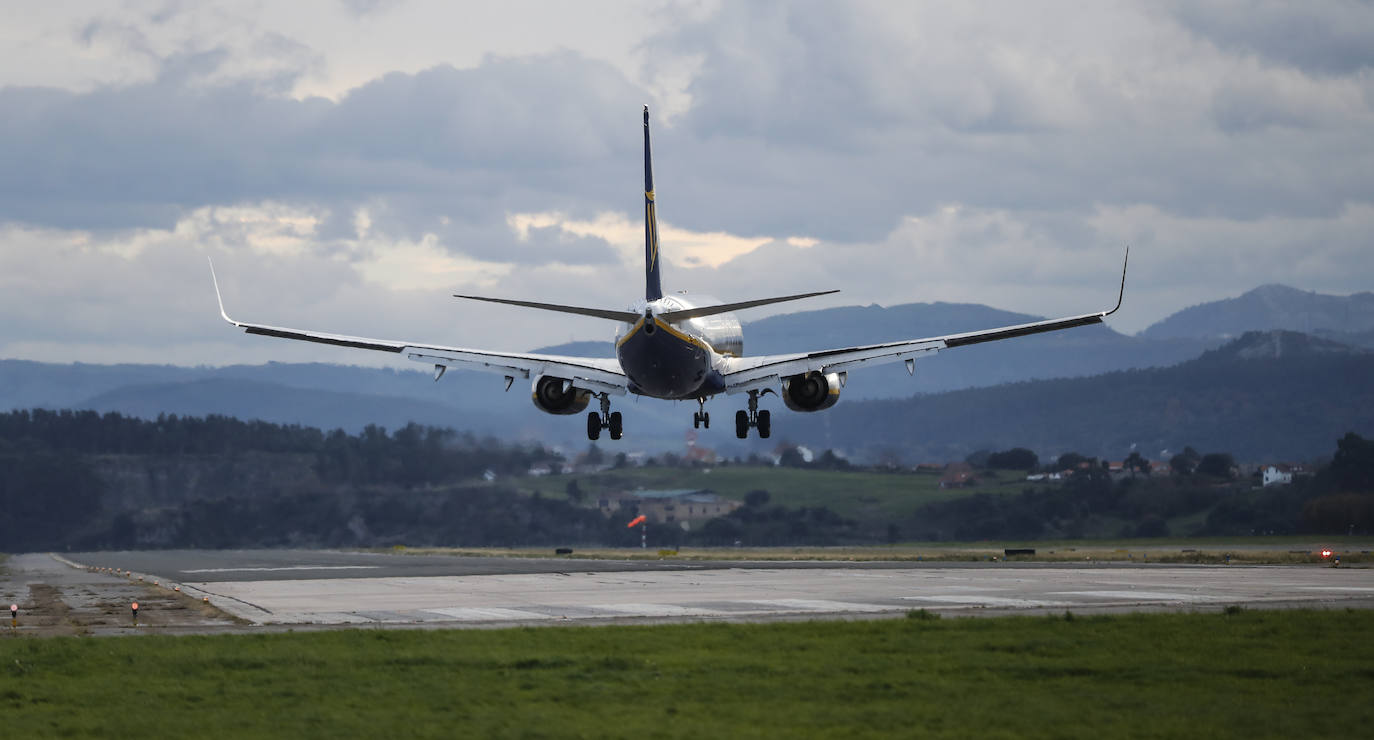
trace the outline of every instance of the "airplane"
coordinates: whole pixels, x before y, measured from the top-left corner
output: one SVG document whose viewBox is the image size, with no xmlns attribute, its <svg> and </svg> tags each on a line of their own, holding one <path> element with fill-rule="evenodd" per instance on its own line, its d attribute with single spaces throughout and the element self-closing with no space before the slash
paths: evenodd
<svg viewBox="0 0 1374 740">
<path fill-rule="evenodd" d="M 597 440 L 604 429 L 614 441 L 623 438 L 622 413 L 611 410 L 611 397 L 634 395 L 671 400 L 696 400 L 700 406 L 693 416 L 694 429 L 711 426 L 705 403 L 716 395 L 747 395 L 746 408 L 735 412 L 735 436 L 744 440 L 753 428 L 760 439 L 771 436 L 771 411 L 759 408 L 760 397 L 775 393 L 792 412 L 818 412 L 835 406 L 851 369 L 900 362 L 914 375 L 915 361 L 947 349 L 1100 323 L 1122 307 L 1129 251 L 1127 247 L 1117 304 L 1110 310 L 965 333 L 790 354 L 745 356 L 742 329 L 734 311 L 835 293 L 831 290 L 727 303 L 701 296 L 665 295 L 661 286 L 661 266 L 650 145 L 649 108 L 643 110 L 644 157 L 645 295 L 626 310 L 599 309 L 502 298 L 455 294 L 459 298 L 600 318 L 619 323 L 615 337 L 616 358 L 602 359 L 482 350 L 291 329 L 235 320 L 226 313 L 214 268 L 210 266 L 222 318 L 252 334 L 399 354 L 410 360 L 433 365 L 437 382 L 450 366 L 503 374 L 507 392 L 517 378 L 531 381 L 532 403 L 543 412 L 559 415 L 581 414 L 595 398 L 600 410 L 586 413 L 588 439 Z"/>
</svg>

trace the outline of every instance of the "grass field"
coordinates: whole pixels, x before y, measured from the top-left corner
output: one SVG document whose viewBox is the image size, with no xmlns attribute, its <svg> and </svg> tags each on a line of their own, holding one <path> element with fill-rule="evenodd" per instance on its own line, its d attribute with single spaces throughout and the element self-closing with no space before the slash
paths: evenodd
<svg viewBox="0 0 1374 740">
<path fill-rule="evenodd" d="M 928 737 L 1057 738 L 1144 737 L 1330 738 L 1366 736 L 1373 723 L 1374 611 L 1232 611 L 1228 613 L 940 620 L 918 612 L 902 620 L 746 625 L 735 624 L 452 631 L 351 631 L 199 637 L 0 639 L 0 724 L 11 737 L 144 737 L 174 734 L 201 737 Z"/>
</svg>

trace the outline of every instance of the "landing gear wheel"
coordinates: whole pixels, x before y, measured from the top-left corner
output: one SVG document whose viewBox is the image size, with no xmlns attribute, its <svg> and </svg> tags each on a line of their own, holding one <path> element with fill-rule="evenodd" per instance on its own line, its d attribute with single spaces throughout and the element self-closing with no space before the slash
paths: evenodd
<svg viewBox="0 0 1374 740">
<path fill-rule="evenodd" d="M 599 438 L 602 427 L 601 419 L 597 412 L 589 412 L 587 418 L 587 435 L 589 440 L 595 441 Z"/>
<path fill-rule="evenodd" d="M 707 429 L 711 428 L 710 427 L 710 416 L 708 412 L 702 412 L 702 426 Z"/>
<path fill-rule="evenodd" d="M 757 412 L 757 420 L 756 425 L 759 437 L 763 439 L 769 438 L 771 433 L 771 416 L 770 411 L 765 409 Z"/>
<path fill-rule="evenodd" d="M 621 439 L 623 431 L 623 422 L 621 412 L 616 411 L 609 414 L 609 435 L 612 440 L 617 440 Z"/>
<path fill-rule="evenodd" d="M 735 419 L 736 435 L 738 439 L 746 439 L 748 435 L 749 426 L 749 417 L 747 412 L 743 410 L 738 410 Z"/>
<path fill-rule="evenodd" d="M 694 429 L 700 428 L 701 424 L 701 417 L 699 412 L 694 414 L 693 421 Z"/>
</svg>

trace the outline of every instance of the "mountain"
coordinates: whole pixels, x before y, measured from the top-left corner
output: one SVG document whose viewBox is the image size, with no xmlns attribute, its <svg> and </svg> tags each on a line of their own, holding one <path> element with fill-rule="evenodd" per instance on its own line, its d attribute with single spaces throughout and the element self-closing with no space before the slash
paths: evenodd
<svg viewBox="0 0 1374 740">
<path fill-rule="evenodd" d="M 1182 310 L 1143 330 L 1138 336 L 1151 339 L 1217 337 L 1234 337 L 1253 330 L 1265 331 L 1278 329 L 1311 333 L 1326 330 L 1337 335 L 1347 333 L 1359 334 L 1374 331 L 1374 293 L 1366 292 L 1345 296 L 1337 296 L 1304 291 L 1282 285 L 1271 284 L 1258 287 L 1238 297 L 1205 303 Z"/>
<path fill-rule="evenodd" d="M 427 369 L 379 369 L 315 363 L 190 368 L 148 365 L 62 365 L 0 359 L 0 408 L 88 408 L 150 416 L 165 413 L 199 415 L 211 413 L 356 431 L 371 422 L 394 428 L 410 420 L 518 439 L 536 439 L 550 445 L 585 446 L 584 426 L 577 417 L 553 417 L 533 410 L 527 396 L 530 381 L 521 379 L 505 394 L 501 377 L 472 371 L 450 371 L 436 384 Z M 1229 316 L 1251 301 L 1287 308 L 1263 313 L 1262 322 L 1275 322 L 1305 301 L 1324 308 L 1304 314 L 1322 325 L 1313 333 L 1334 344 L 1374 347 L 1374 322 L 1363 308 L 1373 294 L 1340 297 L 1311 294 L 1280 286 L 1264 286 L 1241 297 L 1190 308 L 1150 328 L 1151 336 L 1126 336 L 1101 325 L 945 351 L 917 363 L 914 379 L 898 364 L 850 373 L 839 408 L 870 399 L 898 399 L 1043 379 L 1083 377 L 1134 369 L 1166 367 L 1194 359 L 1226 341 L 1204 332 L 1173 337 L 1168 326 L 1208 325 L 1209 316 Z M 778 315 L 745 324 L 745 351 L 751 354 L 792 352 L 938 335 L 1031 321 L 1040 318 L 975 304 L 915 303 L 889 307 L 853 306 Z M 679 449 L 691 429 L 687 424 L 696 404 L 625 398 L 614 401 L 625 415 L 628 449 Z M 699 432 L 703 442 L 730 456 L 768 448 L 734 439 L 728 421 L 744 400 L 723 395 L 707 404 L 718 426 Z M 575 342 L 537 350 L 558 354 L 610 357 L 615 353 L 611 342 Z M 792 417 L 806 430 L 833 414 L 792 416 L 772 399 L 764 407 L 779 409 L 775 434 L 790 435 Z M 1282 352 L 1296 340 L 1279 338 L 1272 352 Z M 351 355 L 340 350 L 341 362 Z"/>
<path fill-rule="evenodd" d="M 396 429 L 412 422 L 430 426 L 457 427 L 483 434 L 491 433 L 496 425 L 491 413 L 466 411 L 441 403 L 431 403 L 409 398 L 293 387 L 281 384 L 224 377 L 212 377 L 184 382 L 124 386 L 92 397 L 80 403 L 80 407 L 144 418 L 156 418 L 160 413 L 188 416 L 218 415 L 280 423 L 306 425 L 328 430 L 338 428 L 355 431 L 370 424 Z"/>
<path fill-rule="evenodd" d="M 1068 451 L 1120 460 L 1136 449 L 1151 459 L 1164 459 L 1190 445 L 1201 451 L 1229 452 L 1242 461 L 1305 460 L 1328 454 L 1334 441 L 1350 430 L 1366 435 L 1374 432 L 1374 353 L 1288 332 L 1251 332 L 1222 347 L 1174 367 L 1121 371 L 1088 378 L 1031 381 L 988 388 L 916 396 L 904 400 L 843 402 L 825 413 L 775 415 L 774 426 L 788 439 L 818 448 L 834 447 L 869 456 L 900 456 L 910 461 L 959 459 L 978 449 L 1032 448 L 1045 460 Z"/>
<path fill-rule="evenodd" d="M 529 399 L 530 381 L 521 379 L 506 393 L 501 376 L 471 371 L 450 371 L 438 382 L 426 371 L 368 368 L 317 363 L 225 366 L 220 368 L 131 365 L 54 364 L 16 360 L 0 360 L 0 410 L 19 408 L 63 408 L 113 411 L 145 418 L 166 414 L 199 416 L 214 414 L 356 432 L 371 423 L 394 429 L 412 421 L 512 439 L 537 440 L 545 444 L 580 449 L 586 447 L 585 427 L 580 418 L 551 416 L 535 410 Z M 690 413 L 686 406 L 658 402 L 636 403 L 632 400 L 618 403 L 636 449 L 680 446 Z"/>
<path fill-rule="evenodd" d="M 845 398 L 884 398 L 985 386 L 1030 379 L 1093 375 L 1115 370 L 1169 365 L 1193 358 L 1221 342 L 1208 338 L 1143 339 L 1122 334 L 1102 325 L 962 348 L 919 361 L 914 380 L 900 364 L 850 374 L 845 390 Z M 915 303 L 886 307 L 876 305 L 842 307 L 773 316 L 744 324 L 745 352 L 750 355 L 808 351 L 956 333 L 1035 321 L 1043 317 L 1004 311 L 979 304 Z M 576 342 L 541 348 L 533 351 L 579 356 L 614 357 L 614 343 L 609 342 Z"/>
</svg>

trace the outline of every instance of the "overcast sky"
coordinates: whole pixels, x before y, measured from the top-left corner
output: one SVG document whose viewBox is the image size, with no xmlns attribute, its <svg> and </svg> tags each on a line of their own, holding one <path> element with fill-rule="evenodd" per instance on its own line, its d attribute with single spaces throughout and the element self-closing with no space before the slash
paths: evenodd
<svg viewBox="0 0 1374 740">
<path fill-rule="evenodd" d="M 8 3 L 0 44 L 0 357 L 57 361 L 216 364 L 310 359 L 363 364 L 392 359 L 241 335 L 218 319 L 205 256 L 214 257 L 230 313 L 245 320 L 397 339 L 518 350 L 575 339 L 608 339 L 607 323 L 455 300 L 454 291 L 622 309 L 642 294 L 641 104 L 651 105 L 665 286 L 732 300 L 834 288 L 843 292 L 805 306 L 954 301 L 1051 316 L 1110 307 L 1125 244 L 1133 249 L 1126 304 L 1110 325 L 1133 333 L 1179 309 L 1274 282 L 1337 295 L 1374 289 L 1374 5 L 1367 2 L 858 3 L 854 2 L 438 2 L 371 0 L 230 3 L 165 1 Z"/>
</svg>

